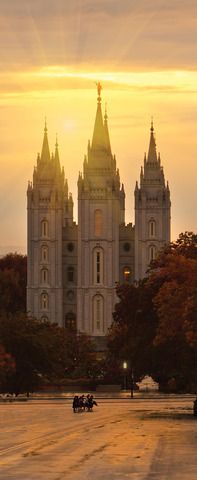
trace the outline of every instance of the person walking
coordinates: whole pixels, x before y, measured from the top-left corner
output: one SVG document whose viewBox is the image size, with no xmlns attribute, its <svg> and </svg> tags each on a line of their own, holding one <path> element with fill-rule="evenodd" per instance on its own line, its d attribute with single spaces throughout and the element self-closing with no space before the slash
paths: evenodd
<svg viewBox="0 0 197 480">
<path fill-rule="evenodd" d="M 73 413 L 74 413 L 78 412 L 79 408 L 79 399 L 77 395 L 75 395 L 73 401 Z"/>
</svg>

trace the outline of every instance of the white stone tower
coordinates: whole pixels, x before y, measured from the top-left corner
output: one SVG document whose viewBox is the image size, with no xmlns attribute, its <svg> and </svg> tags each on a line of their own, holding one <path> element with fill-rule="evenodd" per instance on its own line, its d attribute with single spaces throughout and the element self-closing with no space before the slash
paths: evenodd
<svg viewBox="0 0 197 480">
<path fill-rule="evenodd" d="M 116 168 L 116 160 L 111 151 L 106 112 L 103 120 L 101 105 L 101 85 L 98 83 L 98 102 L 95 122 L 92 143 L 88 145 L 88 156 L 84 158 L 83 174 L 79 173 L 78 186 L 78 276 L 77 299 L 77 327 L 79 331 L 85 332 L 96 338 L 105 336 L 112 321 L 112 314 L 116 300 L 115 282 L 119 280 L 119 233 L 120 225 L 124 223 L 124 189 L 120 185 L 119 172 Z"/>
<path fill-rule="evenodd" d="M 64 173 L 60 166 L 57 141 L 55 148 L 55 155 L 50 156 L 47 133 L 47 128 L 45 123 L 44 137 L 41 156 L 38 153 L 37 165 L 34 169 L 33 180 L 33 184 L 29 182 L 27 191 L 28 231 L 28 272 L 27 295 L 27 308 L 28 314 L 44 320 L 45 319 L 56 322 L 62 325 L 62 307 L 63 303 L 62 298 L 62 234 L 65 198 L 67 194 L 67 186 L 65 182 Z"/>
<path fill-rule="evenodd" d="M 156 256 L 159 251 L 162 247 L 170 242 L 170 211 L 171 207 L 169 185 L 166 185 L 163 170 L 160 161 L 160 155 L 157 155 L 153 124 L 152 121 L 148 157 L 144 159 L 144 168 L 141 168 L 140 181 L 140 187 L 136 182 L 135 195 L 135 280 L 143 279 L 146 275 L 147 269 L 150 263 Z"/>
</svg>

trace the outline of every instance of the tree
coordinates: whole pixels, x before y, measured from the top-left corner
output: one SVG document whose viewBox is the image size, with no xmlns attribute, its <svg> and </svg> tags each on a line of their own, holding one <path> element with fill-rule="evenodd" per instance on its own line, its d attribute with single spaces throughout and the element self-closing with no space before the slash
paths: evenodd
<svg viewBox="0 0 197 480">
<path fill-rule="evenodd" d="M 60 382 L 66 377 L 74 377 L 82 375 L 88 375 L 88 371 L 94 359 L 93 347 L 89 338 L 85 335 L 77 335 L 76 332 L 70 332 L 60 327 L 56 323 L 44 322 L 28 317 L 24 314 L 20 313 L 13 315 L 12 314 L 6 315 L 5 313 L 0 315 L 0 334 L 1 342 L 5 350 L 14 358 L 15 364 L 15 370 L 10 377 L 5 388 L 12 392 L 18 393 L 27 391 L 34 391 L 39 385 L 47 382 L 52 384 Z"/>
<path fill-rule="evenodd" d="M 177 240 L 177 241 L 171 243 L 169 247 L 166 248 L 166 252 L 169 253 L 176 253 L 176 254 L 185 256 L 186 258 L 190 258 L 197 259 L 197 234 L 196 234 L 192 232 L 186 232 L 180 234 L 178 239 Z"/>
<path fill-rule="evenodd" d="M 15 370 L 15 362 L 12 356 L 6 352 L 3 346 L 1 344 L 0 346 L 0 391 L 4 391 L 5 387 L 7 384 L 10 376 Z"/>
<path fill-rule="evenodd" d="M 120 301 L 115 305 L 114 320 L 108 336 L 109 362 L 109 366 L 111 363 L 111 359 L 116 363 L 117 369 L 121 368 L 124 360 L 128 361 L 129 371 L 129 376 L 134 370 L 135 380 L 139 380 L 151 370 L 152 356 L 151 347 L 155 332 L 155 316 L 153 308 L 152 299 L 144 287 L 144 281 L 137 286 L 131 285 L 122 285 L 117 288 L 117 295 Z"/>
<path fill-rule="evenodd" d="M 10 253 L 0 259 L 0 311 L 10 312 L 14 313 L 20 311 L 25 312 L 26 308 L 26 295 L 27 273 L 27 257 L 16 253 Z"/>
<path fill-rule="evenodd" d="M 109 356 L 119 368 L 121 363 L 125 360 L 129 361 L 130 367 L 134 367 L 137 379 L 147 374 L 151 375 L 165 389 L 170 384 L 179 390 L 193 391 L 196 387 L 197 367 L 197 260 L 196 253 L 197 245 L 196 241 L 197 236 L 191 232 L 180 235 L 178 240 L 167 247 L 151 265 L 149 276 L 137 285 L 133 286 L 123 285 L 118 287 L 117 292 L 119 302 L 115 305 L 114 320 L 109 335 L 108 345 L 109 349 Z"/>
<path fill-rule="evenodd" d="M 164 342 L 168 338 L 176 337 L 178 341 L 180 336 L 185 337 L 185 341 L 192 346 L 197 345 L 197 264 L 197 260 L 192 258 L 188 258 L 181 255 L 167 254 L 162 260 L 162 265 L 153 272 L 147 282 L 147 288 L 151 285 L 160 286 L 155 294 L 153 301 L 157 314 L 159 320 L 155 342 L 158 343 Z"/>
<path fill-rule="evenodd" d="M 179 235 L 179 239 L 164 250 L 151 266 L 150 275 L 146 282 L 146 288 L 152 296 L 154 308 L 157 318 L 157 326 L 155 334 L 154 345 L 153 351 L 155 360 L 154 365 L 154 374 L 162 385 L 168 382 L 173 378 L 175 383 L 180 390 L 194 390 L 196 385 L 197 367 L 197 265 L 197 236 L 191 232 Z"/>
</svg>

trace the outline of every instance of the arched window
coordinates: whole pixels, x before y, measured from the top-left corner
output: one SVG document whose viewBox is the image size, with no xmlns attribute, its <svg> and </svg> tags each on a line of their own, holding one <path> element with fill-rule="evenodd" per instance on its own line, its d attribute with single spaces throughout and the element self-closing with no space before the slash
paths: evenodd
<svg viewBox="0 0 197 480">
<path fill-rule="evenodd" d="M 41 261 L 44 263 L 48 262 L 49 258 L 48 246 L 44 245 L 41 248 Z"/>
<path fill-rule="evenodd" d="M 94 284 L 103 284 L 103 250 L 100 248 L 96 248 L 93 252 L 93 274 Z"/>
<path fill-rule="evenodd" d="M 48 237 L 49 230 L 48 227 L 48 221 L 46 220 L 42 220 L 41 225 L 41 233 L 42 237 Z"/>
<path fill-rule="evenodd" d="M 74 280 L 74 267 L 72 266 L 68 266 L 67 271 L 67 278 L 68 282 L 72 282 L 73 284 Z"/>
<path fill-rule="evenodd" d="M 65 328 L 69 329 L 70 330 L 75 330 L 76 328 L 76 317 L 75 313 L 71 312 L 68 312 L 65 316 Z"/>
<path fill-rule="evenodd" d="M 96 334 L 100 334 L 104 332 L 104 301 L 102 295 L 98 294 L 93 297 L 93 333 Z"/>
<path fill-rule="evenodd" d="M 126 266 L 125 266 L 123 270 L 123 272 L 124 282 L 129 283 L 130 283 L 131 277 L 131 271 L 130 267 Z"/>
<path fill-rule="evenodd" d="M 155 237 L 156 233 L 156 224 L 155 220 L 150 220 L 149 223 L 149 237 Z"/>
<path fill-rule="evenodd" d="M 42 315 L 41 320 L 43 323 L 48 322 L 48 317 L 47 316 L 43 316 Z"/>
<path fill-rule="evenodd" d="M 49 308 L 49 301 L 48 294 L 44 292 L 44 293 L 41 294 L 41 309 L 45 310 Z"/>
<path fill-rule="evenodd" d="M 154 261 L 156 257 L 156 253 L 157 251 L 155 245 L 151 245 L 149 248 L 149 262 L 153 261 L 153 259 Z"/>
<path fill-rule="evenodd" d="M 48 269 L 44 268 L 41 270 L 41 282 L 44 284 L 48 284 L 49 280 L 49 274 Z"/>
<path fill-rule="evenodd" d="M 98 209 L 94 211 L 94 232 L 95 236 L 99 237 L 102 236 L 103 232 L 103 214 L 102 210 Z"/>
</svg>

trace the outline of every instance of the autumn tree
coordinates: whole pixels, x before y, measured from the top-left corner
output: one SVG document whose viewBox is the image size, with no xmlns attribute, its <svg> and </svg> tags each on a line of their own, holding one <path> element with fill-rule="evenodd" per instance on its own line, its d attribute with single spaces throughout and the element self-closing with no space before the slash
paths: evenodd
<svg viewBox="0 0 197 480">
<path fill-rule="evenodd" d="M 191 232 L 185 232 L 185 234 L 181 234 L 176 242 L 171 243 L 159 256 L 152 264 L 150 274 L 146 282 L 145 287 L 152 297 L 154 308 L 157 318 L 157 326 L 153 346 L 153 351 L 155 359 L 153 373 L 159 382 L 164 385 L 173 379 L 179 390 L 195 390 L 196 386 L 197 366 L 197 254 L 197 235 Z"/>
<path fill-rule="evenodd" d="M 175 242 L 171 242 L 169 246 L 167 246 L 164 250 L 165 253 L 168 253 L 182 255 L 187 258 L 196 259 L 197 259 L 197 234 L 194 234 L 196 233 L 190 231 L 190 232 L 186 231 L 186 232 L 180 234 L 178 238 Z"/>
<path fill-rule="evenodd" d="M 177 338 L 177 342 L 181 335 L 190 346 L 197 346 L 197 258 L 195 258 L 195 245 L 189 247 L 190 253 L 188 257 L 188 249 L 185 250 L 186 255 L 183 255 L 184 252 L 183 245 L 181 245 L 181 255 L 179 248 L 173 250 L 169 253 L 162 254 L 155 263 L 151 274 L 146 284 L 146 288 L 154 288 L 155 291 L 153 301 L 157 314 L 159 320 L 155 342 L 160 343 L 164 342 L 167 338 Z"/>
<path fill-rule="evenodd" d="M 119 300 L 115 307 L 114 318 L 108 341 L 109 354 L 118 368 L 123 360 L 128 360 L 135 370 L 137 379 L 146 374 L 151 375 L 164 389 L 172 383 L 180 391 L 194 391 L 196 387 L 197 367 L 197 351 L 196 347 L 197 337 L 197 236 L 191 232 L 184 232 L 177 241 L 172 243 L 163 250 L 155 261 L 151 264 L 148 277 L 135 286 L 123 285 L 118 287 L 117 292 Z"/>
</svg>

